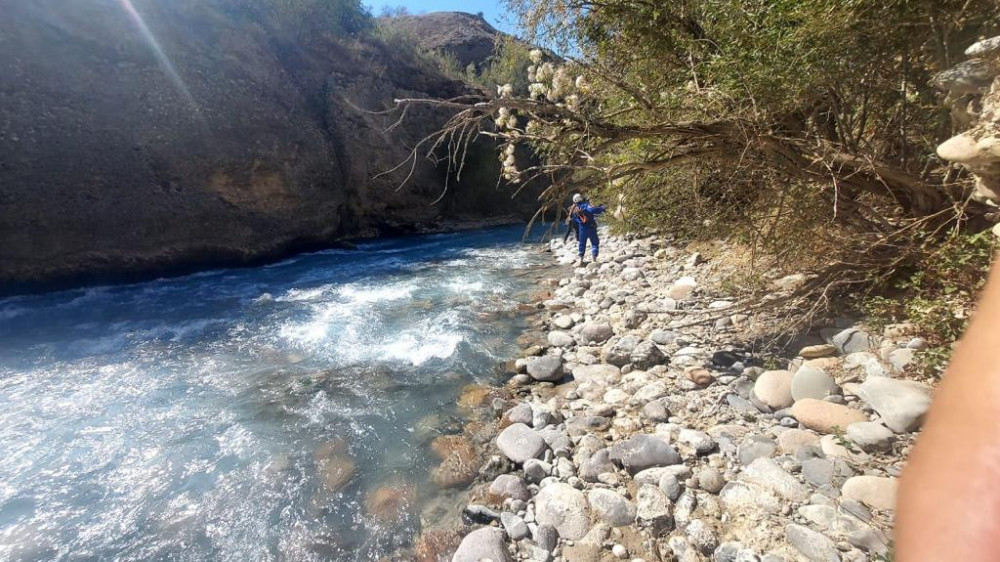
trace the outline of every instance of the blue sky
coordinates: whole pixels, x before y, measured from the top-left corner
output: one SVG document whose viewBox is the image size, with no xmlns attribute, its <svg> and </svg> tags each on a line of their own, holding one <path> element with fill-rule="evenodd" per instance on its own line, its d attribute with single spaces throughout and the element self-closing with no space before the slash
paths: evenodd
<svg viewBox="0 0 1000 562">
<path fill-rule="evenodd" d="M 368 0 L 374 14 L 378 15 L 384 6 L 405 6 L 410 13 L 418 14 L 427 12 L 444 11 L 458 11 L 472 13 L 483 12 L 487 21 L 495 27 L 512 34 L 517 26 L 513 20 L 507 17 L 507 11 L 502 4 L 501 0 Z"/>
</svg>

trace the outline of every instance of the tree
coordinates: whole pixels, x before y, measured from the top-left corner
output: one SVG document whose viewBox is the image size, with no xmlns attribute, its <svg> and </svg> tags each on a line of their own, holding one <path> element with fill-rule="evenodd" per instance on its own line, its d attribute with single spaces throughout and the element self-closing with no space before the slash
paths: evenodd
<svg viewBox="0 0 1000 562">
<path fill-rule="evenodd" d="M 500 154 L 508 178 L 524 185 L 543 178 L 551 182 L 541 206 L 556 209 L 570 191 L 589 190 L 624 202 L 622 217 L 634 226 L 652 226 L 689 235 L 731 236 L 759 248 L 776 260 L 795 259 L 822 272 L 806 292 L 867 285 L 889 277 L 950 227 L 980 227 L 986 208 L 970 200 L 967 177 L 936 159 L 933 147 L 948 136 L 949 118 L 930 82 L 934 74 L 950 66 L 976 37 L 996 31 L 1000 6 L 989 0 L 772 0 L 679 0 L 668 3 L 643 0 L 510 0 L 532 39 L 577 56 L 560 65 L 537 50 L 533 67 L 528 68 L 529 96 L 518 96 L 512 87 L 501 87 L 496 95 L 469 96 L 454 100 L 400 100 L 400 108 L 420 104 L 444 105 L 456 111 L 454 118 L 423 147 L 449 146 L 455 169 L 461 170 L 462 146 L 477 134 L 496 135 L 506 146 Z M 540 164 L 519 168 L 511 145 L 526 144 L 545 159 Z"/>
</svg>

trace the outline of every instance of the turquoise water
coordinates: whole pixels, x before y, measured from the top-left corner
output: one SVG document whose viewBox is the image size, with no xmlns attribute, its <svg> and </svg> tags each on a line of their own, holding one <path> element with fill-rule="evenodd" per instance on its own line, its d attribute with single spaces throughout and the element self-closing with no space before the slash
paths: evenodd
<svg viewBox="0 0 1000 562">
<path fill-rule="evenodd" d="M 365 510 L 365 498 L 380 484 L 403 486 L 422 499 L 438 493 L 425 479 L 433 461 L 427 451 L 427 419 L 448 419 L 462 385 L 490 379 L 516 350 L 512 344 L 523 323 L 513 312 L 531 286 L 526 269 L 539 259 L 534 248 L 519 243 L 523 227 L 502 228 L 363 243 L 357 251 L 324 251 L 259 268 L 212 271 L 180 278 L 0 299 L 0 560 L 376 560 L 413 539 L 420 505 L 399 521 L 381 521 Z M 332 448 L 357 467 L 353 477 L 340 489 L 324 483 L 320 469 Z"/>
</svg>

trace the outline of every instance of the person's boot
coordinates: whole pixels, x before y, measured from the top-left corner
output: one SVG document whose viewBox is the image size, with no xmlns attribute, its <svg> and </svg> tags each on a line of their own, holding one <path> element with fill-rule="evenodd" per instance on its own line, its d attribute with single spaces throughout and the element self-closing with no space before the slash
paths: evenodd
<svg viewBox="0 0 1000 562">
<path fill-rule="evenodd" d="M 586 262 L 584 257 L 579 257 L 575 265 L 577 267 L 583 267 L 586 263 Z"/>
</svg>

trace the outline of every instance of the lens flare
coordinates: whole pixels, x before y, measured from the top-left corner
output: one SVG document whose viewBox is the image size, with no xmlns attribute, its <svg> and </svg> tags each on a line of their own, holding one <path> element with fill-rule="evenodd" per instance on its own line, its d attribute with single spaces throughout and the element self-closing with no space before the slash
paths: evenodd
<svg viewBox="0 0 1000 562">
<path fill-rule="evenodd" d="M 149 45 L 168 77 L 174 84 L 178 90 L 188 103 L 197 111 L 198 107 L 193 96 L 154 35 L 148 27 L 142 17 L 134 6 L 131 0 L 119 0 L 121 5 L 137 27 L 144 38 Z"/>
</svg>

